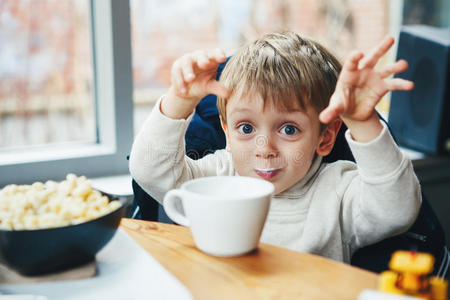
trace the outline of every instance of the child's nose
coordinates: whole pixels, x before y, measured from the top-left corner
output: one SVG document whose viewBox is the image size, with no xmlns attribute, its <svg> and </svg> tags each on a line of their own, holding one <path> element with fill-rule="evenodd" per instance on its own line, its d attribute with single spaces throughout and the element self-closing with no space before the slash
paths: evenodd
<svg viewBox="0 0 450 300">
<path fill-rule="evenodd" d="M 267 135 L 258 135 L 255 140 L 256 152 L 256 156 L 260 158 L 273 158 L 277 156 L 278 152 L 274 143 L 273 138 L 271 138 Z"/>
</svg>

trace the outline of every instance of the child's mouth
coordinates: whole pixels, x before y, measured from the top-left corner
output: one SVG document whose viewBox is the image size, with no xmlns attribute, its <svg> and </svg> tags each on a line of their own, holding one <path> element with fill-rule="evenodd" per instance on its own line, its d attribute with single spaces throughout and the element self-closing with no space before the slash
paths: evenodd
<svg viewBox="0 0 450 300">
<path fill-rule="evenodd" d="M 255 169 L 256 174 L 262 178 L 266 180 L 269 180 L 276 176 L 281 170 L 282 169 L 278 169 L 273 168 L 269 169 Z"/>
</svg>

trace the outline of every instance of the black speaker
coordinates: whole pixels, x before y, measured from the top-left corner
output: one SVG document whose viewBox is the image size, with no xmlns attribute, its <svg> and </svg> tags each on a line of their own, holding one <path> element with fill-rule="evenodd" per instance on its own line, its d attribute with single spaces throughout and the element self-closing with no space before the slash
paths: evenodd
<svg viewBox="0 0 450 300">
<path fill-rule="evenodd" d="M 409 64 L 409 69 L 397 76 L 415 82 L 415 88 L 411 91 L 394 91 L 392 95 L 388 122 L 395 137 L 400 145 L 430 154 L 450 154 L 450 42 L 450 28 L 438 28 L 421 25 L 403 26 L 400 34 L 397 55 L 397 59 L 405 59 Z"/>
</svg>

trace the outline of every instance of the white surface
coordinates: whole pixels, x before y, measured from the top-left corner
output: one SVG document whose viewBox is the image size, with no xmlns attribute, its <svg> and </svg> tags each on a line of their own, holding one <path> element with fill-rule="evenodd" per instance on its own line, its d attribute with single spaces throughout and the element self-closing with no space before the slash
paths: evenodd
<svg viewBox="0 0 450 300">
<path fill-rule="evenodd" d="M 47 300 L 48 298 L 44 296 L 28 295 L 0 295 L 0 300 Z"/>
<path fill-rule="evenodd" d="M 360 293 L 358 300 L 423 300 L 423 298 L 419 298 L 415 297 L 401 295 L 386 293 L 374 290 L 365 290 Z"/>
<path fill-rule="evenodd" d="M 127 174 L 128 175 L 112 176 L 108 177 L 90 178 L 91 184 L 92 182 L 93 187 L 107 193 L 124 196 L 128 196 L 133 195 L 132 184 L 132 179 L 131 175 Z"/>
<path fill-rule="evenodd" d="M 5 294 L 21 294 L 44 295 L 50 300 L 94 300 L 107 299 L 114 300 L 122 299 L 127 300 L 140 299 L 192 299 L 191 293 L 173 276 L 120 228 L 107 246 L 98 253 L 97 258 L 98 276 L 88 279 L 25 285 L 0 285 L 0 293 Z"/>
</svg>

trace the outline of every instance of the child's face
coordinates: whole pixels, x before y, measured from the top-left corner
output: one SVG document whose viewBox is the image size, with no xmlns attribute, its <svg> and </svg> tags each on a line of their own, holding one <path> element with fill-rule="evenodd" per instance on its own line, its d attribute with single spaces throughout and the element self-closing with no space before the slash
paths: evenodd
<svg viewBox="0 0 450 300">
<path fill-rule="evenodd" d="M 294 111 L 284 111 L 278 110 L 268 103 L 263 111 L 263 101 L 260 96 L 254 97 L 249 96 L 242 98 L 231 97 L 228 101 L 226 106 L 227 124 L 223 124 L 227 140 L 227 150 L 231 152 L 236 170 L 240 176 L 247 176 L 261 178 L 272 182 L 275 187 L 275 195 L 291 187 L 304 177 L 311 165 L 316 152 L 320 155 L 327 155 L 322 150 L 321 144 L 324 136 L 319 134 L 320 123 L 318 118 L 318 114 L 311 105 L 307 105 L 306 111 L 299 107 Z"/>
</svg>

